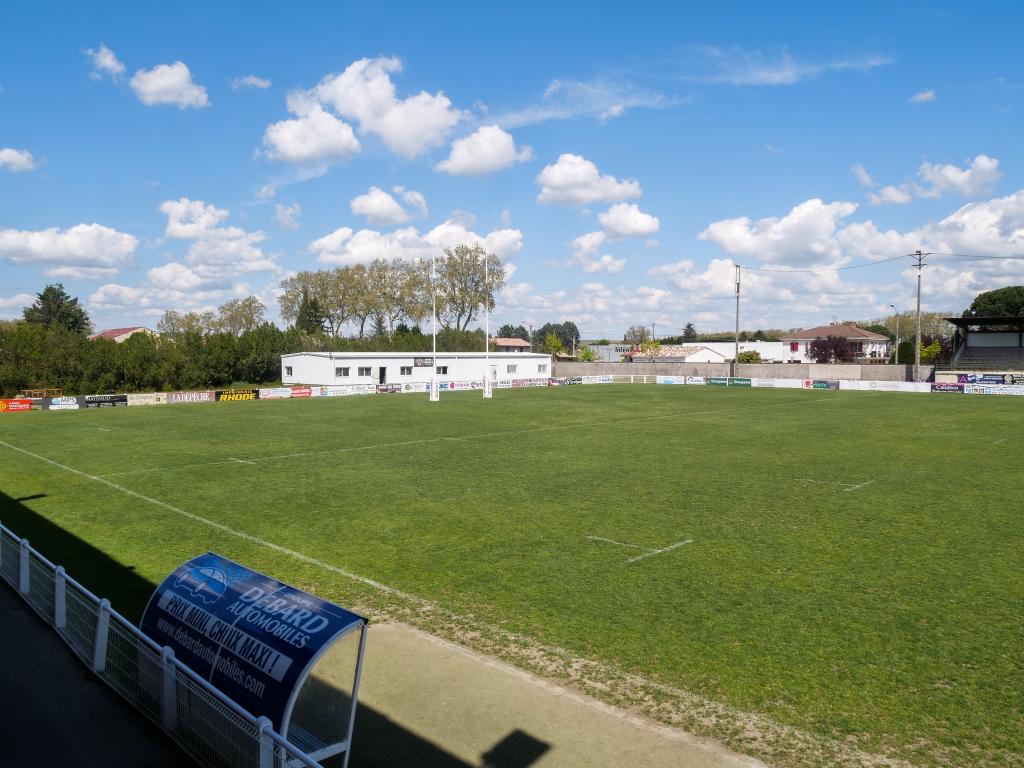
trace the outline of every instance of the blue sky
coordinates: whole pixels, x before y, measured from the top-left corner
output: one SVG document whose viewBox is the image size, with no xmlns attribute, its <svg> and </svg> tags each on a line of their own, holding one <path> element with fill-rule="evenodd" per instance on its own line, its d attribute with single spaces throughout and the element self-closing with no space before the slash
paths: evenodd
<svg viewBox="0 0 1024 768">
<path fill-rule="evenodd" d="M 733 263 L 744 264 L 743 327 L 796 327 L 912 309 L 916 277 L 907 260 L 884 261 L 913 250 L 1003 257 L 1024 254 L 1024 153 L 1020 144 L 1024 75 L 1018 35 L 1024 15 L 1016 4 L 771 4 L 632 3 L 480 4 L 455 3 L 354 5 L 241 3 L 56 5 L 24 3 L 6 7 L 0 39 L 0 317 L 14 317 L 47 282 L 60 281 L 86 304 L 97 328 L 156 323 L 163 311 L 213 308 L 232 296 L 259 295 L 277 320 L 274 289 L 292 271 L 385 258 L 427 256 L 447 245 L 479 239 L 511 267 L 493 320 L 530 324 L 573 319 L 587 337 L 616 336 L 631 324 L 654 324 L 660 336 L 693 321 L 701 331 L 732 327 Z M 923 304 L 928 309 L 961 311 L 979 291 L 1021 282 L 1024 261 L 935 256 L 925 270 Z"/>
</svg>

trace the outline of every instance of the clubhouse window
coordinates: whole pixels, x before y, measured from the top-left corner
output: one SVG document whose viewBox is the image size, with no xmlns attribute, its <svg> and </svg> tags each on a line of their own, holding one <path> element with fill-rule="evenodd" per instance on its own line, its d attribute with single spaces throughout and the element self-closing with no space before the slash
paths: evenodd
<svg viewBox="0 0 1024 768">
<path fill-rule="evenodd" d="M 507 373 L 516 373 L 517 371 L 517 364 L 508 364 L 507 367 Z"/>
<path fill-rule="evenodd" d="M 372 367 L 368 366 L 364 367 L 358 367 L 358 376 L 363 377 L 367 377 L 372 376 Z"/>
<path fill-rule="evenodd" d="M 541 373 L 546 373 L 548 370 L 548 365 L 546 364 L 539 364 L 538 367 L 538 372 Z"/>
<path fill-rule="evenodd" d="M 335 377 L 348 377 L 350 374 L 350 367 L 336 367 L 335 372 Z"/>
<path fill-rule="evenodd" d="M 413 370 L 411 366 L 400 366 L 400 375 L 404 376 L 408 376 L 412 375 Z"/>
<path fill-rule="evenodd" d="M 439 375 L 447 375 L 448 371 L 448 366 L 436 366 L 436 373 Z"/>
<path fill-rule="evenodd" d="M 292 366 L 285 366 L 285 375 L 289 377 L 293 375 L 292 372 Z"/>
</svg>

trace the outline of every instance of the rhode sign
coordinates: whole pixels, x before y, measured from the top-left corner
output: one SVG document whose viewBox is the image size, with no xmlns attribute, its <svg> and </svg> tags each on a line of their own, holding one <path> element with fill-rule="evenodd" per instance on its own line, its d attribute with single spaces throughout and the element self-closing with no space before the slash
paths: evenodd
<svg viewBox="0 0 1024 768">
<path fill-rule="evenodd" d="M 279 730 L 287 723 L 296 696 L 320 651 L 342 635 L 366 622 L 363 618 L 340 607 L 240 565 L 210 551 L 183 564 L 158 587 L 143 614 L 142 629 L 159 644 L 171 647 L 179 659 L 255 716 L 267 716 Z"/>
</svg>

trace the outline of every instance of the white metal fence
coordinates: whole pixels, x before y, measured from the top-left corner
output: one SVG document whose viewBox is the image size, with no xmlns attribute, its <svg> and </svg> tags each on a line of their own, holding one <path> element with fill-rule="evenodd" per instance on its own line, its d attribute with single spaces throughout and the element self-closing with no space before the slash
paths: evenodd
<svg viewBox="0 0 1024 768">
<path fill-rule="evenodd" d="M 172 648 L 159 646 L 112 607 L 107 599 L 100 599 L 33 548 L 0 523 L 0 576 L 63 638 L 72 650 L 104 681 L 161 728 L 191 757 L 208 768 L 321 768 L 320 764 L 275 732 L 268 718 L 255 718 L 175 658 Z"/>
</svg>

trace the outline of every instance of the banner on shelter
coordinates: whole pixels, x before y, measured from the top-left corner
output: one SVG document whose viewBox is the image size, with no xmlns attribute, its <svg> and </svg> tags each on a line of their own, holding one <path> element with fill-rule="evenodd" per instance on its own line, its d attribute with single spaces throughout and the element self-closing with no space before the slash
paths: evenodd
<svg viewBox="0 0 1024 768">
<path fill-rule="evenodd" d="M 984 384 L 1024 384 L 1024 374 L 1020 373 L 991 373 L 987 374 L 957 374 L 957 383 Z"/>
<path fill-rule="evenodd" d="M 414 367 L 434 367 L 434 357 L 414 357 Z"/>
<path fill-rule="evenodd" d="M 176 657 L 250 713 L 268 716 L 279 730 L 293 696 L 303 682 L 319 652 L 340 635 L 366 620 L 336 605 L 247 568 L 210 551 L 181 565 L 157 587 L 143 614 L 141 629 L 155 641 L 173 648 Z"/>
</svg>

